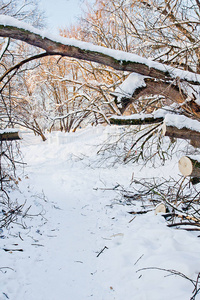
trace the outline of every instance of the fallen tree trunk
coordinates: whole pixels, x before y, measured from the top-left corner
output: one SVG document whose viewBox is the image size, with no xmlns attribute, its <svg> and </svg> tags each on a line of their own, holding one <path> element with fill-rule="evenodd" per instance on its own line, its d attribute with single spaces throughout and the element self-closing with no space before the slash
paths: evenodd
<svg viewBox="0 0 200 300">
<path fill-rule="evenodd" d="M 200 75 L 190 72 L 174 68 L 139 56 L 134 54 L 107 48 L 76 40 L 64 38 L 59 36 L 54 37 L 50 35 L 45 35 L 43 31 L 37 29 L 25 23 L 8 16 L 1 16 L 0 27 L 0 37 L 8 37 L 23 41 L 29 44 L 45 50 L 44 56 L 49 55 L 60 55 L 94 62 L 109 66 L 117 70 L 133 72 L 149 77 L 145 79 L 146 86 L 142 88 L 137 89 L 135 97 L 139 97 L 143 95 L 159 94 L 164 96 L 169 99 L 178 103 L 183 103 L 187 97 L 180 88 L 180 82 L 185 81 L 194 85 L 200 85 Z M 184 108 L 188 111 L 193 113 L 200 118 L 200 106 L 195 101 L 195 96 Z M 133 100 L 134 99 L 124 99 L 122 110 L 122 113 Z M 174 79 L 176 79 L 176 84 L 174 84 Z"/>
<path fill-rule="evenodd" d="M 190 143 L 195 147 L 200 147 L 200 122 L 196 120 L 192 119 L 189 118 L 183 115 L 173 114 L 167 114 L 164 121 L 162 131 L 164 136 L 168 136 L 171 138 L 178 138 L 183 139 L 190 140 Z"/>
<path fill-rule="evenodd" d="M 180 87 L 179 83 L 174 84 L 169 81 L 158 80 L 160 79 L 158 78 L 143 77 L 143 83 L 141 80 L 141 86 L 139 86 L 135 89 L 133 94 L 127 97 L 127 93 L 122 91 L 120 103 L 122 107 L 120 110 L 123 113 L 131 103 L 139 99 L 139 98 L 149 96 L 149 95 L 153 96 L 159 95 L 164 96 L 166 100 L 167 99 L 176 103 L 180 104 L 185 102 L 188 96 Z M 192 101 L 187 101 L 187 103 L 183 104 L 182 107 L 184 109 L 189 113 L 193 113 L 196 117 L 200 119 L 200 106 L 196 103 L 194 99 L 190 100 Z M 118 103 L 118 96 L 116 93 L 112 93 L 115 98 L 116 103 Z M 134 86 L 134 81 L 133 84 Z"/>
<path fill-rule="evenodd" d="M 0 130 L 0 141 L 6 141 L 19 140 L 21 139 L 21 135 L 19 131 L 13 131 L 9 132 Z"/>
<path fill-rule="evenodd" d="M 164 121 L 162 131 L 164 136 L 167 136 L 173 138 L 177 138 L 184 139 L 188 140 L 195 141 L 198 143 L 200 140 L 200 132 L 196 131 L 186 128 L 185 127 L 180 129 L 174 126 L 168 126 Z"/>
<path fill-rule="evenodd" d="M 53 40 L 50 36 L 44 36 L 42 31 L 37 30 L 33 27 L 29 26 L 25 23 L 20 22 L 18 23 L 16 19 L 13 27 L 12 21 L 5 26 L 0 23 L 0 37 L 8 37 L 23 41 L 29 44 L 40 48 L 45 50 L 49 54 L 66 56 L 84 60 L 96 62 L 102 64 L 112 67 L 117 70 L 135 72 L 147 76 L 151 76 L 157 78 L 168 79 L 171 77 L 168 71 L 169 67 L 166 69 L 162 67 L 161 68 L 162 64 L 151 62 L 151 66 L 147 59 L 142 59 L 136 55 L 120 51 L 109 49 L 105 47 L 97 46 L 85 42 L 77 41 L 71 39 L 63 38 L 59 36 Z M 197 83 L 196 79 L 192 80 L 193 84 Z M 160 67 L 156 65 L 160 65 Z"/>
<path fill-rule="evenodd" d="M 200 162 L 197 160 L 187 156 L 183 156 L 179 161 L 178 163 L 179 169 L 182 175 L 184 176 L 188 176 L 196 178 L 200 178 Z"/>
<path fill-rule="evenodd" d="M 195 148 L 200 148 L 200 140 L 190 140 L 190 144 Z"/>
<path fill-rule="evenodd" d="M 154 115 L 146 114 L 148 115 L 141 115 L 141 117 L 138 113 L 138 115 L 124 116 L 113 116 L 110 118 L 110 122 L 111 124 L 120 125 L 145 125 L 157 123 L 163 122 L 164 118 L 162 117 L 154 117 Z"/>
<path fill-rule="evenodd" d="M 109 66 L 117 70 L 135 72 L 143 75 L 165 80 L 175 78 L 186 81 L 192 84 L 200 85 L 200 75 L 190 72 L 173 68 L 170 66 L 159 63 L 139 56 L 134 54 L 122 51 L 110 49 L 105 47 L 93 45 L 93 44 L 80 41 L 59 36 L 53 36 L 35 28 L 24 22 L 19 21 L 16 19 L 5 15 L 1 15 L 0 28 L 0 37 L 8 37 L 23 41 L 31 45 L 44 49 L 47 53 L 51 54 L 71 57 L 95 62 Z"/>
</svg>

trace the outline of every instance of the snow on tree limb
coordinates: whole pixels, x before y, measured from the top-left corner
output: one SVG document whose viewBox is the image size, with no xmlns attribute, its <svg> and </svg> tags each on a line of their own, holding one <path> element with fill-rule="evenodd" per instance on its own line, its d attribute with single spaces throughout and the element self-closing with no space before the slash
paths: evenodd
<svg viewBox="0 0 200 300">
<path fill-rule="evenodd" d="M 200 138 L 200 123 L 196 120 L 191 119 L 183 115 L 166 114 L 162 130 L 164 136 L 168 136 L 172 138 L 177 138 L 190 140 L 193 145 L 197 147 L 200 147 L 200 142 L 199 144 Z"/>
<path fill-rule="evenodd" d="M 170 107 L 164 107 L 163 109 L 159 109 L 156 111 L 150 114 L 144 113 L 134 114 L 125 116 L 121 116 L 113 115 L 110 117 L 110 122 L 111 124 L 122 125 L 145 125 L 150 124 L 159 123 L 163 122 L 164 119 L 167 114 L 171 112 L 172 114 L 173 112 Z"/>
<path fill-rule="evenodd" d="M 181 104 L 182 108 L 186 110 L 188 113 L 192 113 L 198 118 L 200 118 L 200 108 L 199 104 L 195 100 L 195 96 L 193 93 L 193 99 L 188 100 L 188 95 L 182 89 L 179 83 L 179 79 L 175 80 L 172 82 L 165 80 L 139 75 L 135 73 L 131 73 L 128 77 L 115 91 L 116 92 L 112 93 L 115 98 L 115 100 L 122 113 L 123 113 L 131 102 L 143 97 L 150 95 L 160 95 L 177 103 Z"/>
<path fill-rule="evenodd" d="M 187 117 L 183 115 L 166 114 L 165 118 L 165 122 L 167 126 L 170 126 L 175 127 L 179 129 L 185 129 L 183 128 L 190 130 L 198 132 L 200 135 L 200 129 L 199 122 L 196 120 L 192 120 L 192 119 Z"/>
<path fill-rule="evenodd" d="M 158 123 L 162 122 L 165 119 L 162 117 L 156 117 L 152 114 L 141 115 L 139 114 L 135 114 L 131 116 L 111 116 L 110 121 L 111 124 L 120 125 L 142 125 Z"/>
<path fill-rule="evenodd" d="M 0 37 L 8 37 L 23 41 L 29 44 L 40 48 L 51 54 L 65 56 L 91 61 L 109 66 L 117 70 L 135 72 L 139 74 L 165 80 L 179 77 L 181 81 L 182 79 L 190 83 L 200 85 L 200 75 L 194 73 L 173 68 L 174 67 L 169 66 L 146 59 L 134 54 L 93 45 L 93 44 L 58 36 L 55 37 L 48 33 L 37 29 L 26 23 L 19 21 L 14 18 L 0 14 Z"/>
<path fill-rule="evenodd" d="M 8 128 L 10 129 L 0 130 L 0 142 L 5 141 L 7 141 L 18 140 L 22 138 L 20 131 L 15 129 L 12 129 Z"/>
</svg>

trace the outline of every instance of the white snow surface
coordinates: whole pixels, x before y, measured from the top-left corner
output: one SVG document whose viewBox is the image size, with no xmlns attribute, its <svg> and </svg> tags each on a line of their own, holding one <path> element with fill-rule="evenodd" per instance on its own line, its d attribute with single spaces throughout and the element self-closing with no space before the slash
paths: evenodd
<svg viewBox="0 0 200 300">
<path fill-rule="evenodd" d="M 39 138 L 30 133 L 24 134 L 24 139 L 20 143 L 26 164 L 25 177 L 19 184 L 20 191 L 10 192 L 11 196 L 21 203 L 26 199 L 27 205 L 31 205 L 29 215 L 43 213 L 35 217 L 26 218 L 23 222 L 25 229 L 16 224 L 1 232 L 0 247 L 1 254 L 0 263 L 0 274 L 1 280 L 0 299 L 23 300 L 84 300 L 88 299 L 103 300 L 152 300 L 177 300 L 190 299 L 194 288 L 191 282 L 179 276 L 169 276 L 169 273 L 155 269 L 140 270 L 144 268 L 163 268 L 176 270 L 195 280 L 200 270 L 200 242 L 196 233 L 178 230 L 167 227 L 163 217 L 152 212 L 134 217 L 126 212 L 137 209 L 138 207 L 115 204 L 116 193 L 113 189 L 117 183 L 129 187 L 133 173 L 139 178 L 157 176 L 178 176 L 177 158 L 171 161 L 160 169 L 141 168 L 136 165 L 118 165 L 114 167 L 100 167 L 90 163 L 96 158 L 96 145 L 112 135 L 117 130 L 115 126 L 109 128 L 100 126 L 95 128 L 89 127 L 74 133 L 52 133 L 46 142 L 42 142 Z M 200 295 L 196 295 L 196 300 L 200 299 Z M 13 251 L 21 248 L 24 251 Z M 12 251 L 3 251 L 10 248 Z"/>
<path fill-rule="evenodd" d="M 135 120 L 140 119 L 144 120 L 146 118 L 165 118 L 166 115 L 170 115 L 170 114 L 174 115 L 174 107 L 172 106 L 165 106 L 162 108 L 160 108 L 156 110 L 152 113 L 148 114 L 149 113 L 142 113 L 127 115 L 117 116 L 119 115 L 113 115 L 110 117 L 114 119 L 127 120 Z"/>
<path fill-rule="evenodd" d="M 145 76 L 132 72 L 127 78 L 121 85 L 116 88 L 114 93 L 112 94 L 115 95 L 116 95 L 119 102 L 120 102 L 123 97 L 129 98 L 132 97 L 132 96 L 137 88 L 146 86 L 146 84 L 144 80 Z"/>
<path fill-rule="evenodd" d="M 14 128 L 8 128 L 0 130 L 0 134 L 9 133 L 19 133 L 19 130 Z"/>
<path fill-rule="evenodd" d="M 171 126 L 177 127 L 178 129 L 182 129 L 184 128 L 199 132 L 200 132 L 200 122 L 196 120 L 194 120 L 183 115 L 167 114 L 165 117 L 165 121 L 166 125 Z"/>
<path fill-rule="evenodd" d="M 84 50 L 89 50 L 98 52 L 112 57 L 120 61 L 129 61 L 136 62 L 144 64 L 150 68 L 154 68 L 163 71 L 168 71 L 172 77 L 176 78 L 177 76 L 184 80 L 184 79 L 196 82 L 200 82 L 200 75 L 190 72 L 178 69 L 153 61 L 149 59 L 144 58 L 132 53 L 129 53 L 100 46 L 93 45 L 92 43 L 83 42 L 75 39 L 65 38 L 60 36 L 54 35 L 47 30 L 40 30 L 24 22 L 18 20 L 12 17 L 5 15 L 0 15 L 0 25 L 7 26 L 12 26 L 29 31 L 41 36 L 41 37 L 49 39 L 56 42 L 65 44 L 66 45 L 78 47 Z"/>
</svg>

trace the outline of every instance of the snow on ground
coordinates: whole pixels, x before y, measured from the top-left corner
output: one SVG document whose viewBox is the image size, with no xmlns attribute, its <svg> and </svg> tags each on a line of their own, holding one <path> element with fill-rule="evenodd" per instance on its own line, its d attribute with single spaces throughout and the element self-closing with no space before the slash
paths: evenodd
<svg viewBox="0 0 200 300">
<path fill-rule="evenodd" d="M 190 281 L 186 279 L 155 268 L 176 270 L 195 280 L 200 270 L 200 242 L 196 234 L 167 227 L 165 221 L 160 215 L 156 215 L 152 212 L 134 217 L 127 213 L 132 207 L 118 204 L 114 200 L 119 196 L 113 189 L 118 183 L 129 187 L 133 172 L 139 177 L 164 176 L 172 173 L 177 176 L 177 159 L 172 160 L 168 165 L 158 169 L 141 169 L 135 165 L 117 165 L 107 168 L 91 162 L 96 160 L 96 145 L 103 141 L 115 128 L 110 129 L 102 127 L 88 128 L 75 133 L 66 134 L 56 133 L 48 136 L 48 140 L 44 142 L 30 134 L 25 134 L 20 146 L 27 164 L 24 171 L 25 177 L 20 183 L 20 190 L 11 193 L 20 204 L 27 198 L 27 206 L 32 205 L 28 213 L 37 215 L 36 217 L 26 218 L 23 222 L 25 229 L 20 226 L 14 225 L 1 233 L 0 281 L 1 279 L 0 300 L 8 299 L 15 300 L 83 300 L 87 299 L 104 300 L 120 300 L 127 299 L 141 300 L 190 299 L 194 288 Z M 195 299 L 200 299 L 199 294 Z"/>
</svg>

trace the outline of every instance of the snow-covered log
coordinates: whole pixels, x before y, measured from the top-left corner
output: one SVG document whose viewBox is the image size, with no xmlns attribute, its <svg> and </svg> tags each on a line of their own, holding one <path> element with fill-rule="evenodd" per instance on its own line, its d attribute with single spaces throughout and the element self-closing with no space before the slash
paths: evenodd
<svg viewBox="0 0 200 300">
<path fill-rule="evenodd" d="M 185 116 L 181 115 L 167 114 L 164 121 L 162 131 L 164 136 L 168 136 L 172 138 L 178 138 L 183 139 L 190 140 L 193 145 L 199 148 L 200 144 L 200 122 L 196 120 L 193 120 Z"/>
<path fill-rule="evenodd" d="M 179 161 L 178 166 L 180 171 L 183 176 L 190 176 L 194 178 L 200 178 L 200 161 L 187 156 L 183 156 Z"/>
<path fill-rule="evenodd" d="M 90 43 L 83 42 L 73 39 L 66 38 L 58 36 L 54 36 L 48 33 L 35 28 L 28 24 L 17 20 L 11 17 L 3 15 L 0 15 L 0 37 L 8 37 L 26 42 L 31 45 L 44 49 L 47 53 L 52 54 L 65 56 L 91 61 L 110 66 L 117 70 L 128 71 L 163 80 L 178 78 L 193 84 L 200 85 L 200 75 L 190 72 L 177 69 L 139 56 L 131 53 L 110 49 L 101 46 L 97 46 Z"/>
<path fill-rule="evenodd" d="M 200 139 L 196 140 L 190 140 L 190 144 L 195 148 L 200 148 Z"/>
<path fill-rule="evenodd" d="M 178 103 L 183 103 L 188 98 L 180 88 L 180 82 L 185 81 L 194 85 L 200 85 L 200 74 L 196 74 L 191 72 L 178 69 L 139 56 L 135 54 L 94 45 L 90 43 L 83 42 L 73 39 L 66 38 L 59 36 L 54 36 L 48 33 L 35 28 L 28 24 L 17 20 L 11 17 L 3 15 L 0 15 L 0 37 L 7 37 L 23 41 L 29 44 L 40 48 L 46 51 L 43 55 L 60 55 L 94 62 L 109 66 L 117 70 L 133 72 L 148 77 L 144 79 L 145 84 L 139 85 L 133 96 L 122 98 L 122 113 L 131 102 L 132 102 L 133 98 L 148 95 L 162 95 Z M 184 108 L 189 111 L 195 113 L 193 114 L 200 118 L 200 105 L 194 100 L 186 103 L 188 104 Z"/>
<path fill-rule="evenodd" d="M 113 116 L 110 118 L 110 122 L 111 124 L 120 125 L 142 125 L 158 123 L 163 122 L 164 118 L 165 117 L 156 117 L 152 114 L 142 114 L 144 115 L 138 114 L 134 114 L 130 116 Z"/>
<path fill-rule="evenodd" d="M 5 141 L 20 140 L 22 138 L 21 135 L 20 131 L 18 130 L 7 129 L 5 130 L 0 130 L 0 141 Z"/>
<path fill-rule="evenodd" d="M 126 109 L 132 102 L 137 100 L 142 97 L 150 96 L 156 96 L 160 95 L 176 103 L 181 104 L 184 109 L 190 113 L 192 113 L 200 119 L 200 105 L 193 99 L 186 101 L 188 97 L 180 87 L 179 80 L 175 83 L 166 80 L 164 81 L 159 79 L 159 77 L 155 78 L 152 78 L 134 73 L 132 73 L 116 90 L 113 94 L 115 98 L 116 102 L 122 113 L 123 113 Z M 187 102 L 185 104 L 181 103 Z"/>
<path fill-rule="evenodd" d="M 192 130 L 186 128 L 182 128 L 180 129 L 174 126 L 169 126 L 164 123 L 163 125 L 162 132 L 163 130 L 163 135 L 166 136 L 173 138 L 187 139 L 193 141 L 200 141 L 200 132 Z"/>
</svg>

